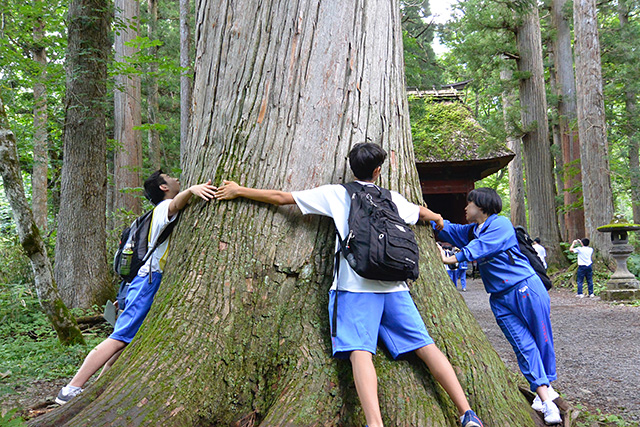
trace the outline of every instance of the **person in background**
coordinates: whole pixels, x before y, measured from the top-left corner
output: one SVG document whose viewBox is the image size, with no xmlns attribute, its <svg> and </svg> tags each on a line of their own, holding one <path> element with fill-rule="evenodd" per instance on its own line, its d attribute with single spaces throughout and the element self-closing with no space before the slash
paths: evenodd
<svg viewBox="0 0 640 427">
<path fill-rule="evenodd" d="M 534 238 L 533 248 L 537 251 L 538 256 L 541 260 L 544 267 L 546 270 L 548 267 L 546 261 L 546 249 L 541 245 L 541 241 L 539 237 Z"/>
<path fill-rule="evenodd" d="M 578 265 L 577 276 L 577 284 L 578 288 L 576 297 L 583 298 L 583 282 L 586 277 L 588 287 L 589 297 L 594 298 L 592 260 L 593 248 L 589 246 L 590 240 L 586 237 L 582 239 L 577 239 L 573 241 L 570 247 L 570 251 L 577 254 L 577 261 Z"/>
</svg>

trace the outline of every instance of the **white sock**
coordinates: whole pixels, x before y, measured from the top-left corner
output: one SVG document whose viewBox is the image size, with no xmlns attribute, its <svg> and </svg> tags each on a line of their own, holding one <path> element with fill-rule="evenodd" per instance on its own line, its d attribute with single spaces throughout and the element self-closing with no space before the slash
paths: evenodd
<svg viewBox="0 0 640 427">
<path fill-rule="evenodd" d="M 80 387 L 69 385 L 68 385 L 64 387 L 69 390 L 79 390 L 82 388 Z"/>
</svg>

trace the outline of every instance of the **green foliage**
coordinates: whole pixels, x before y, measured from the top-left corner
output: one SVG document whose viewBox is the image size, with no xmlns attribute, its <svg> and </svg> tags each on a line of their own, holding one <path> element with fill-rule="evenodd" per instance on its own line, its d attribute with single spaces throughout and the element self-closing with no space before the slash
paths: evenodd
<svg viewBox="0 0 640 427">
<path fill-rule="evenodd" d="M 575 409 L 579 411 L 575 423 L 576 427 L 590 427 L 594 426 L 619 427 L 633 427 L 639 425 L 635 422 L 629 422 L 616 415 L 607 414 L 603 414 L 600 409 L 596 409 L 596 413 L 590 413 L 582 404 L 576 404 Z"/>
<path fill-rule="evenodd" d="M 14 409 L 7 412 L 4 416 L 0 413 L 0 427 L 18 427 L 26 425 L 22 417 L 17 415 L 17 409 Z"/>
<path fill-rule="evenodd" d="M 105 337 L 102 332 L 84 333 L 88 345 L 61 346 L 48 320 L 40 308 L 37 297 L 34 292 L 24 285 L 2 285 L 0 288 L 0 396 L 14 392 L 11 385 L 17 382 L 23 382 L 71 377 L 92 347 L 96 345 Z"/>
<path fill-rule="evenodd" d="M 442 71 L 437 62 L 432 46 L 434 35 L 434 25 L 429 20 L 430 13 L 429 0 L 413 1 L 402 0 L 401 5 L 405 70 L 406 84 L 408 88 L 428 89 L 439 87 L 442 82 Z"/>
</svg>

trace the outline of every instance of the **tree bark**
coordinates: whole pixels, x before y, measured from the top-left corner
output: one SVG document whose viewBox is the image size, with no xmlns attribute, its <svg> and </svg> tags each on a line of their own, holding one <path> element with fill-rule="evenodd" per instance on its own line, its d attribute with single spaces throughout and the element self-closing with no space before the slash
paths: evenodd
<svg viewBox="0 0 640 427">
<path fill-rule="evenodd" d="M 526 226 L 526 214 L 522 150 L 522 142 L 520 137 L 516 135 L 516 131 L 511 114 L 515 107 L 515 94 L 510 82 L 513 76 L 511 69 L 501 70 L 500 77 L 506 87 L 503 91 L 502 95 L 504 123 L 507 136 L 507 146 L 515 155 L 508 166 L 509 180 L 510 216 L 512 224 Z"/>
<path fill-rule="evenodd" d="M 10 204 L 22 246 L 30 260 L 34 275 L 36 291 L 40 305 L 56 332 L 59 340 L 63 345 L 84 344 L 84 339 L 75 319 L 60 298 L 53 276 L 53 272 L 45 246 L 25 196 L 14 133 L 9 130 L 3 103 L 0 99 L 0 173 L 2 177 L 4 189 Z"/>
<path fill-rule="evenodd" d="M 161 169 L 161 145 L 159 131 L 152 126 L 158 124 L 158 79 L 156 74 L 158 70 L 157 60 L 158 54 L 158 46 L 152 46 L 149 50 L 149 55 L 154 59 L 150 66 L 150 72 L 148 78 L 148 106 L 147 108 L 148 122 L 151 126 L 148 133 L 148 144 L 151 163 L 154 170 Z M 148 36 L 150 40 L 155 40 L 157 36 L 158 5 L 157 0 L 148 0 Z"/>
<path fill-rule="evenodd" d="M 111 370 L 74 402 L 33 423 L 40 425 L 100 425 L 144 422 L 149 425 L 344 426 L 365 425 L 347 362 L 330 358 L 327 291 L 332 280 L 335 233 L 328 218 L 303 217 L 294 206 L 278 208 L 244 200 L 230 202 L 195 202 L 183 212 L 181 222 L 174 232 L 165 279 L 145 325 Z M 345 157 L 353 144 L 363 141 L 379 142 L 389 154 L 381 184 L 397 190 L 416 203 L 421 196 L 413 154 L 404 85 L 399 7 L 395 1 L 318 2 L 305 0 L 272 2 L 249 0 L 229 2 L 202 1 L 198 6 L 193 121 L 185 151 L 184 182 L 234 179 L 248 186 L 294 190 L 350 180 Z M 413 295 L 432 335 L 454 366 L 471 402 L 488 425 L 532 426 L 528 405 L 453 286 L 439 261 L 430 226 L 417 227 L 422 251 L 421 279 L 412 285 Z M 380 397 L 385 423 L 391 426 L 453 426 L 459 417 L 449 398 L 416 359 L 393 362 L 381 351 L 374 359 L 378 370 Z"/>
<path fill-rule="evenodd" d="M 559 128 L 562 152 L 562 159 L 564 164 L 562 177 L 563 185 L 563 199 L 566 212 L 564 216 L 567 241 L 572 241 L 585 236 L 584 219 L 584 210 L 580 202 L 582 197 L 580 165 L 580 144 L 575 123 L 577 118 L 576 95 L 576 84 L 573 63 L 573 53 L 571 45 L 571 35 L 570 20 L 567 14 L 567 6 L 568 0 L 554 0 L 551 8 L 552 26 L 557 31 L 553 44 L 558 98 Z"/>
<path fill-rule="evenodd" d="M 520 94 L 522 125 L 525 133 L 522 138 L 526 177 L 526 187 L 529 216 L 529 233 L 534 236 L 538 236 L 547 244 L 547 264 L 562 263 L 564 259 L 559 245 L 560 237 L 555 208 L 552 160 L 548 130 L 547 107 L 542 56 L 542 47 L 538 9 L 534 7 L 527 10 L 522 18 L 522 24 L 517 28 L 516 39 L 519 52 L 518 69 L 523 75 L 520 80 Z"/>
<path fill-rule="evenodd" d="M 180 66 L 182 69 L 180 80 L 180 122 L 181 164 L 184 158 L 184 148 L 186 144 L 189 133 L 191 114 L 192 95 L 193 87 L 191 78 L 193 71 L 193 65 L 191 61 L 190 52 L 192 47 L 191 42 L 190 17 L 191 17 L 190 4 L 190 0 L 180 0 Z"/>
<path fill-rule="evenodd" d="M 44 23 L 41 19 L 37 19 L 33 29 L 34 43 L 32 50 L 34 60 L 38 65 L 40 72 L 35 81 L 33 90 L 34 94 L 34 128 L 33 151 L 32 194 L 32 203 L 34 220 L 40 230 L 46 231 L 48 214 L 47 204 L 48 142 L 47 123 L 48 119 L 47 108 L 46 72 L 47 62 L 46 50 L 41 44 L 44 33 Z"/>
<path fill-rule="evenodd" d="M 69 6 L 67 62 L 67 83 L 65 109 L 64 152 L 61 182 L 61 195 L 55 261 L 55 279 L 66 306 L 88 308 L 95 304 L 102 304 L 113 295 L 106 255 L 105 209 L 106 199 L 106 137 L 105 114 L 107 65 L 110 48 L 108 33 L 111 12 L 109 3 L 103 0 L 73 0 Z"/>
<path fill-rule="evenodd" d="M 597 232 L 596 228 L 611 221 L 613 214 L 613 199 L 610 178 L 602 80 L 600 50 L 598 32 L 597 12 L 595 0 L 574 0 L 575 65 L 576 73 L 577 113 L 580 148 L 584 203 L 586 235 L 591 239 L 595 248 L 600 250 L 602 255 L 607 257 L 611 242 L 608 234 Z"/>
<path fill-rule="evenodd" d="M 114 202 L 114 212 L 120 209 L 137 214 L 141 214 L 141 202 L 138 189 L 142 186 L 140 171 L 142 167 L 142 151 L 140 127 L 141 123 L 141 79 L 139 75 L 126 73 L 118 73 L 115 77 L 114 100 L 114 137 L 117 147 L 114 153 L 114 181 L 115 185 Z M 116 31 L 114 43 L 115 61 L 127 63 L 129 58 L 136 53 L 137 49 L 126 44 L 139 36 L 139 22 L 140 10 L 138 1 L 124 0 L 115 0 L 115 18 L 123 27 Z"/>
</svg>

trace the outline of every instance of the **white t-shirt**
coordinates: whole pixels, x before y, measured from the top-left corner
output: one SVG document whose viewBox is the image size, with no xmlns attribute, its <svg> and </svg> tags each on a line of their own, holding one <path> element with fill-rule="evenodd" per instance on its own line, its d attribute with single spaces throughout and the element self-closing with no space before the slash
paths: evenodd
<svg viewBox="0 0 640 427">
<path fill-rule="evenodd" d="M 161 201 L 154 209 L 150 229 L 150 235 L 148 241 L 148 249 L 152 248 L 160 235 L 167 225 L 174 221 L 177 217 L 177 214 L 170 218 L 168 217 L 171 199 Z M 144 276 L 148 274 L 150 267 L 152 272 L 158 272 L 162 273 L 165 265 L 171 237 L 170 235 L 164 242 L 160 244 L 146 262 L 140 269 L 138 273 L 139 276 Z"/>
<path fill-rule="evenodd" d="M 535 243 L 531 246 L 536 250 L 538 256 L 541 260 L 543 264 L 544 267 L 547 268 L 546 259 L 546 249 L 541 245 L 537 243 Z"/>
<path fill-rule="evenodd" d="M 348 224 L 348 218 L 350 207 L 350 199 L 347 191 L 342 185 L 326 185 L 308 190 L 291 192 L 297 205 L 304 215 L 313 214 L 327 216 L 333 219 L 340 236 L 345 236 L 349 233 Z M 354 292 L 377 292 L 384 293 L 408 290 L 408 285 L 404 281 L 392 282 L 366 279 L 358 275 L 348 264 L 341 253 L 340 260 L 339 277 L 334 279 L 332 290 L 336 290 L 339 281 L 339 290 Z M 409 202 L 397 192 L 391 191 L 392 201 L 396 204 L 400 217 L 408 224 L 415 224 L 419 218 L 419 206 Z M 339 246 L 339 242 L 336 238 L 336 252 Z M 359 182 L 364 185 L 374 185 L 366 182 Z"/>
<path fill-rule="evenodd" d="M 592 258 L 593 248 L 588 246 L 574 247 L 572 252 L 577 253 L 577 261 L 579 266 L 588 266 L 592 264 Z"/>
</svg>

